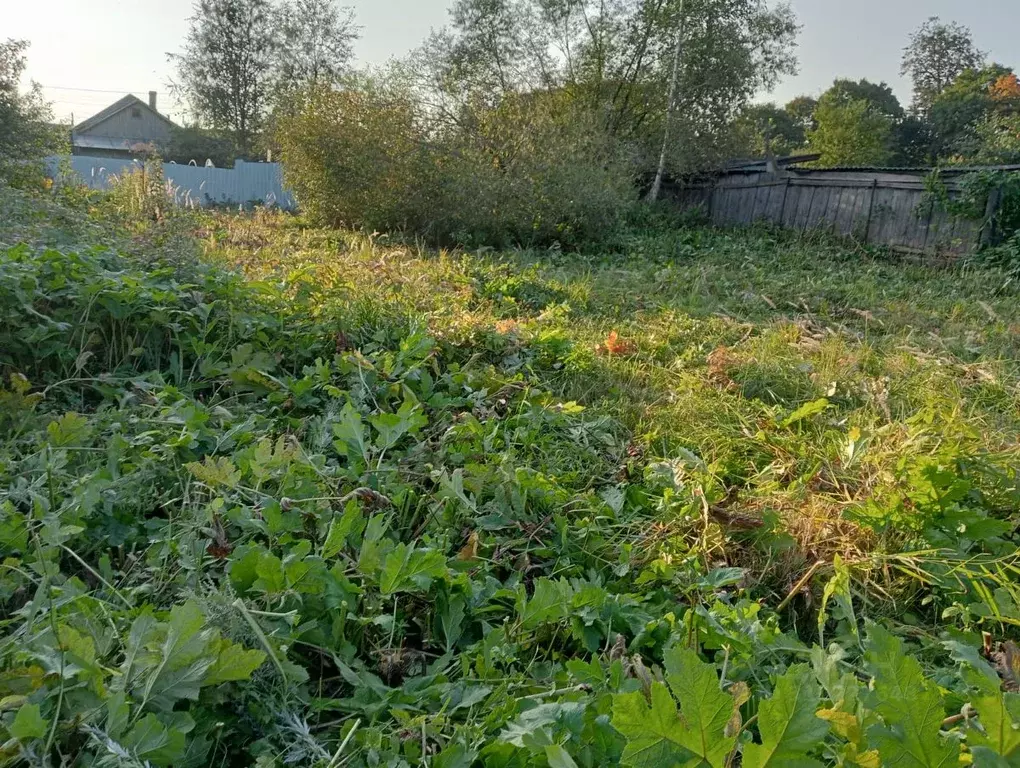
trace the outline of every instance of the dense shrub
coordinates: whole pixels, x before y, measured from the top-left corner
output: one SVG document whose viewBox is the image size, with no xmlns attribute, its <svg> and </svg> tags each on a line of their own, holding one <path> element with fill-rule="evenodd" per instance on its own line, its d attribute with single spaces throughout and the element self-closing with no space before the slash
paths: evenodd
<svg viewBox="0 0 1020 768">
<path fill-rule="evenodd" d="M 38 85 L 34 84 L 28 92 L 20 91 L 20 83 L 26 64 L 24 53 L 28 45 L 25 41 L 9 40 L 0 43 L 0 180 L 17 186 L 34 185 L 42 181 L 44 168 L 42 162 L 43 157 L 56 151 L 61 145 L 59 132 L 50 125 L 51 113 Z"/>
<path fill-rule="evenodd" d="M 231 139 L 219 133 L 194 126 L 188 126 L 181 128 L 174 128 L 171 132 L 170 140 L 163 149 L 162 155 L 166 161 L 187 164 L 194 162 L 199 165 L 203 165 L 209 160 L 217 167 L 232 167 L 238 155 L 238 150 Z"/>
<path fill-rule="evenodd" d="M 406 94 L 372 87 L 343 91 L 323 89 L 304 94 L 290 116 L 282 120 L 278 129 L 278 139 L 283 155 L 286 181 L 298 197 L 303 209 L 315 220 L 337 225 L 345 224 L 371 229 L 403 228 L 409 225 L 408 213 L 414 209 L 423 219 L 427 214 L 421 202 L 412 199 L 421 183 L 416 172 L 422 165 L 425 151 L 424 134 L 418 127 L 413 103 Z"/>
<path fill-rule="evenodd" d="M 282 150 L 285 176 L 304 209 L 317 221 L 376 230 L 398 230 L 437 242 L 454 242 L 471 245 L 542 244 L 557 242 L 567 246 L 602 237 L 614 229 L 635 194 L 626 151 L 598 127 L 590 115 L 572 110 L 558 94 L 509 98 L 496 106 L 472 105 L 450 120 L 439 120 L 404 89 L 367 84 L 343 91 L 321 89 L 306 93 L 289 118 L 281 120 L 277 138 Z"/>
</svg>

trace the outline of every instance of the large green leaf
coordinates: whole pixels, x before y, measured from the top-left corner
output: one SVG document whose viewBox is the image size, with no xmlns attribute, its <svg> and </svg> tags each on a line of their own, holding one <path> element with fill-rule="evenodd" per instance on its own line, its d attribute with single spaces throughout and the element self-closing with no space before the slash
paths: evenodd
<svg viewBox="0 0 1020 768">
<path fill-rule="evenodd" d="M 367 449 L 365 438 L 365 428 L 360 414 L 349 401 L 341 411 L 337 422 L 332 425 L 334 436 L 338 439 L 334 441 L 335 449 L 350 460 L 356 459 L 364 459 Z"/>
<path fill-rule="evenodd" d="M 135 659 L 135 668 L 123 670 L 132 694 L 136 700 L 169 711 L 177 700 L 184 699 L 197 700 L 202 681 L 213 662 L 213 657 L 205 655 L 207 639 L 201 632 L 205 619 L 199 607 L 193 601 L 172 608 L 168 623 L 152 623 L 148 616 L 139 617 L 132 629 L 129 640 L 128 659 Z M 137 630 L 140 621 L 144 630 Z M 141 674 L 132 678 L 133 671 Z"/>
<path fill-rule="evenodd" d="M 533 594 L 520 608 L 521 626 L 526 629 L 533 629 L 545 623 L 556 622 L 567 617 L 573 596 L 573 589 L 565 579 L 555 580 L 544 578 L 535 580 Z"/>
<path fill-rule="evenodd" d="M 883 765 L 892 768 L 949 768 L 958 764 L 959 747 L 942 739 L 940 732 L 945 713 L 941 695 L 934 684 L 925 680 L 920 665 L 914 657 L 907 653 L 901 641 L 878 625 L 871 625 L 865 658 L 867 670 L 874 676 L 874 688 L 868 698 L 869 705 L 885 722 L 870 727 L 868 734 L 871 745 L 879 751 Z"/>
<path fill-rule="evenodd" d="M 443 554 L 434 550 L 416 549 L 400 542 L 386 557 L 379 577 L 380 591 L 383 595 L 387 595 L 419 589 L 428 589 L 433 579 L 440 577 L 447 572 L 446 559 Z"/>
<path fill-rule="evenodd" d="M 613 697 L 612 726 L 628 740 L 621 759 L 622 765 L 638 768 L 660 768 L 679 765 L 698 765 L 700 758 L 686 746 L 690 736 L 678 716 L 676 705 L 666 686 L 655 681 L 651 687 L 651 706 L 641 692 L 618 694 Z"/>
<path fill-rule="evenodd" d="M 405 400 L 396 413 L 380 413 L 370 417 L 369 421 L 378 433 L 375 443 L 379 449 L 384 450 L 391 448 L 406 434 L 414 434 L 427 423 L 427 419 L 420 411 L 419 407 L 410 400 Z"/>
<path fill-rule="evenodd" d="M 331 520 L 325 541 L 322 546 L 321 557 L 327 561 L 341 552 L 346 543 L 348 536 L 357 530 L 364 527 L 364 517 L 357 502 L 352 500 L 348 502 L 343 513 L 339 518 L 335 517 Z"/>
<path fill-rule="evenodd" d="M 577 764 L 562 745 L 556 744 L 545 746 L 545 756 L 550 768 L 578 768 Z"/>
<path fill-rule="evenodd" d="M 1020 694 L 1009 693 L 976 697 L 972 703 L 977 712 L 981 730 L 972 730 L 967 741 L 972 745 L 975 768 L 1020 768 Z"/>
<path fill-rule="evenodd" d="M 194 723 L 186 713 L 173 713 L 167 717 L 171 724 L 167 725 L 151 713 L 140 719 L 120 741 L 121 746 L 127 749 L 140 760 L 156 766 L 169 766 L 175 763 L 186 751 L 186 735 L 194 727 Z"/>
<path fill-rule="evenodd" d="M 41 716 L 40 708 L 37 704 L 26 703 L 20 707 L 9 729 L 11 736 L 21 741 L 45 737 L 48 721 Z"/>
<path fill-rule="evenodd" d="M 679 703 L 682 718 L 686 726 L 680 743 L 698 757 L 699 761 L 687 764 L 701 768 L 722 768 L 736 740 L 736 734 L 726 736 L 726 727 L 733 715 L 734 701 L 732 697 L 720 689 L 720 682 L 714 666 L 702 661 L 696 652 L 688 649 L 674 648 L 665 654 L 665 664 L 668 682 Z"/>
<path fill-rule="evenodd" d="M 229 681 L 238 681 L 250 679 L 251 674 L 266 660 L 266 654 L 260 650 L 249 650 L 240 645 L 215 635 L 210 641 L 208 650 L 210 654 L 215 654 L 215 660 L 209 668 L 202 682 L 203 686 L 214 685 Z"/>
<path fill-rule="evenodd" d="M 552 743 L 549 739 L 549 728 L 564 723 L 578 727 L 586 708 L 585 702 L 561 701 L 541 704 L 524 711 L 501 731 L 499 739 L 519 747 L 531 745 L 539 745 L 543 748 Z"/>
<path fill-rule="evenodd" d="M 168 622 L 155 622 L 151 616 L 144 614 L 136 618 L 129 635 L 124 662 L 121 667 L 121 684 L 136 702 L 164 712 L 170 712 L 176 702 L 183 699 L 196 700 L 202 687 L 232 680 L 244 680 L 265 660 L 263 651 L 246 649 L 220 637 L 218 630 L 206 626 L 206 617 L 195 602 L 172 607 Z"/>
<path fill-rule="evenodd" d="M 778 680 L 772 697 L 760 703 L 758 727 L 762 740 L 762 744 L 748 744 L 743 751 L 743 768 L 811 768 L 822 765 L 809 754 L 816 751 L 828 731 L 828 724 L 815 715 L 820 702 L 820 689 L 807 665 L 794 665 Z"/>
</svg>

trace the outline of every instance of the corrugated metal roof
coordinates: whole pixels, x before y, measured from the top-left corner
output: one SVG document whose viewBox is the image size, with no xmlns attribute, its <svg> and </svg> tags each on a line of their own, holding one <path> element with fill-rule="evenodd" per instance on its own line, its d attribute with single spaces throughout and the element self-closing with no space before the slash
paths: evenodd
<svg viewBox="0 0 1020 768">
<path fill-rule="evenodd" d="M 145 109 L 175 128 L 177 126 L 170 119 L 153 109 L 148 104 L 132 94 L 128 94 L 99 112 L 75 126 L 73 130 L 77 132 L 87 131 L 109 118 L 130 107 L 137 107 Z"/>
<path fill-rule="evenodd" d="M 804 167 L 797 165 L 792 165 L 787 168 L 791 171 L 816 172 L 894 173 L 930 173 L 937 170 L 944 175 L 951 175 L 982 171 L 1020 171 L 1020 165 L 968 166 L 950 166 L 938 168 L 921 166 L 909 167 L 844 166 L 830 167 Z"/>
<path fill-rule="evenodd" d="M 759 171 L 767 167 L 767 158 L 749 158 L 729 161 L 723 167 L 723 172 Z M 821 154 L 811 153 L 803 153 L 795 155 L 783 156 L 775 158 L 776 165 L 782 167 L 797 163 L 812 162 L 820 158 Z"/>
</svg>

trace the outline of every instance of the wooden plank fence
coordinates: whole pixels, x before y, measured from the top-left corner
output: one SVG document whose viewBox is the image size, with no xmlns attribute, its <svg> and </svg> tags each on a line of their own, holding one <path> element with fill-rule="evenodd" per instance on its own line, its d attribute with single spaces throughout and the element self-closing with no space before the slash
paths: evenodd
<svg viewBox="0 0 1020 768">
<path fill-rule="evenodd" d="M 923 179 L 890 174 L 850 174 L 845 177 L 789 174 L 779 178 L 725 177 L 717 183 L 674 187 L 666 193 L 684 209 L 703 208 L 716 226 L 744 226 L 762 222 L 799 230 L 823 230 L 853 238 L 860 242 L 951 259 L 971 252 L 981 243 L 984 232 L 982 221 L 951 215 L 927 198 Z M 951 181 L 945 183 L 951 197 L 959 192 L 955 183 Z"/>
</svg>

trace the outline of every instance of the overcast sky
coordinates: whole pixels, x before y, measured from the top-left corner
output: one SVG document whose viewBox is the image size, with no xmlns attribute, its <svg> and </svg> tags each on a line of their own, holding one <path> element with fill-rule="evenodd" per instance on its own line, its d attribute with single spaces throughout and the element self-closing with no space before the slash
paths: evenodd
<svg viewBox="0 0 1020 768">
<path fill-rule="evenodd" d="M 58 117 L 82 120 L 130 91 L 144 98 L 148 90 L 159 90 L 161 110 L 180 120 L 180 109 L 165 95 L 171 72 L 165 53 L 180 50 L 192 4 L 181 0 L 0 0 L 0 38 L 10 37 L 30 40 L 28 75 L 43 85 Z M 909 101 L 910 87 L 899 75 L 899 60 L 909 33 L 931 14 L 958 21 L 970 27 L 980 47 L 1001 63 L 1020 66 L 1020 0 L 793 0 L 792 4 L 803 27 L 799 41 L 800 74 L 783 82 L 773 94 L 760 98 L 782 102 L 802 93 L 817 95 L 837 76 L 889 81 L 904 102 Z M 432 28 L 444 25 L 450 0 L 339 0 L 354 8 L 363 33 L 356 50 L 361 62 L 380 64 L 415 47 Z"/>
</svg>

